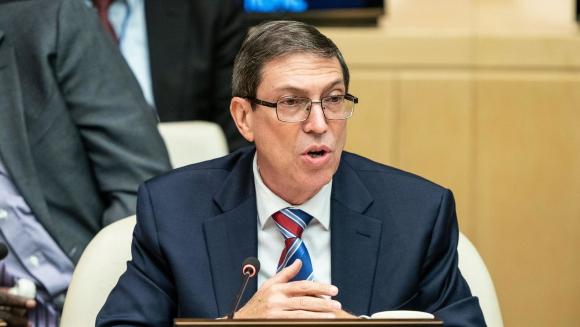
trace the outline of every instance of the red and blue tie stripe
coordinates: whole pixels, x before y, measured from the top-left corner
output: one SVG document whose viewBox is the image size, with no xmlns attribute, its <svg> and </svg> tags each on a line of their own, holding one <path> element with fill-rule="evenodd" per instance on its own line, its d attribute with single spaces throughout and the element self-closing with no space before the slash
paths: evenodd
<svg viewBox="0 0 580 327">
<path fill-rule="evenodd" d="M 312 281 L 314 277 L 312 265 L 309 253 L 301 238 L 303 232 L 310 222 L 313 217 L 299 209 L 287 208 L 273 214 L 272 217 L 276 223 L 285 240 L 285 247 L 282 253 L 278 264 L 277 273 L 286 267 L 290 265 L 297 259 L 302 260 L 302 267 L 298 274 L 289 281 L 308 280 Z"/>
</svg>

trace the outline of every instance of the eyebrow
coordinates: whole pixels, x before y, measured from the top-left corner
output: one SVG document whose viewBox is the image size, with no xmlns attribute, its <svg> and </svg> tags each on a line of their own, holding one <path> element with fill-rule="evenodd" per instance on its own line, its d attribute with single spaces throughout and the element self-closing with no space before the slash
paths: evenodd
<svg viewBox="0 0 580 327">
<path fill-rule="evenodd" d="M 284 91 L 289 91 L 300 94 L 304 94 L 308 92 L 308 91 L 309 90 L 290 85 L 282 85 L 284 86 L 275 89 L 275 91 L 279 92 Z M 341 79 L 338 79 L 331 83 L 327 85 L 324 89 L 324 91 L 326 91 L 342 83 L 344 86 L 344 81 L 341 77 Z"/>
</svg>

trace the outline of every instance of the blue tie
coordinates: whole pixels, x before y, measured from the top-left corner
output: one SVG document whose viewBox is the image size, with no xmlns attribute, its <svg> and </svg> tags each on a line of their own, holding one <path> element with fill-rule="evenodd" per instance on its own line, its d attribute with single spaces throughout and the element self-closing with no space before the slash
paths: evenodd
<svg viewBox="0 0 580 327">
<path fill-rule="evenodd" d="M 302 267 L 298 274 L 289 281 L 310 280 L 311 282 L 314 278 L 312 264 L 308 251 L 301 238 L 303 232 L 310 222 L 313 217 L 299 209 L 287 208 L 273 214 L 272 217 L 276 223 L 285 240 L 285 247 L 282 253 L 278 264 L 277 273 L 286 267 L 290 265 L 297 259 L 302 260 Z"/>
</svg>

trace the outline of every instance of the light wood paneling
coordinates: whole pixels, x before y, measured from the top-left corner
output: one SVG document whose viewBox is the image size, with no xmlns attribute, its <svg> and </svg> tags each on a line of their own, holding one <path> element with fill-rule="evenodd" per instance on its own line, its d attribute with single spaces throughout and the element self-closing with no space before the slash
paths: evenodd
<svg viewBox="0 0 580 327">
<path fill-rule="evenodd" d="M 577 65 L 580 52 L 579 40 L 569 37 L 497 35 L 454 37 L 445 34 L 424 45 L 424 53 L 414 53 L 418 48 L 401 46 L 424 39 L 413 34 L 406 40 L 392 41 L 393 35 L 370 34 L 362 42 L 356 30 L 338 37 L 352 73 L 351 92 L 362 99 L 354 118 L 349 123 L 348 150 L 423 176 L 453 190 L 456 196 L 460 226 L 481 252 L 495 282 L 506 326 L 574 326 L 580 317 L 575 311 L 580 305 L 580 282 L 574 275 L 580 268 L 580 165 L 580 73 Z M 397 48 L 397 56 L 381 55 L 392 47 Z M 442 59 L 444 51 L 452 55 L 452 59 Z M 457 49 L 436 49 L 447 44 Z M 369 49 L 379 49 L 376 53 L 368 54 Z M 435 53 L 434 58 L 427 59 L 429 53 Z M 443 38 L 450 42 L 438 42 Z"/>
<path fill-rule="evenodd" d="M 354 116 L 348 121 L 348 135 L 345 149 L 354 152 L 381 163 L 394 165 L 397 160 L 396 156 L 397 152 L 398 120 L 395 109 L 398 101 L 393 73 L 388 72 L 378 73 L 361 70 L 352 70 L 351 87 L 348 91 L 359 98 L 359 103 L 355 108 Z"/>
<path fill-rule="evenodd" d="M 574 0 L 434 0 L 430 1 L 420 0 L 386 0 L 387 15 L 381 22 L 381 28 L 392 30 L 447 30 L 470 29 L 476 31 L 485 31 L 497 33 L 513 32 L 548 31 L 566 31 L 574 29 L 573 18 L 573 13 L 575 6 Z"/>
<path fill-rule="evenodd" d="M 501 33 L 519 31 L 564 31 L 574 28 L 572 13 L 575 7 L 573 0 L 472 0 L 470 2 L 475 6 L 473 15 L 474 29 L 481 31 L 492 31 Z"/>
<path fill-rule="evenodd" d="M 469 236 L 473 236 L 471 212 L 469 206 L 470 202 L 471 152 L 472 133 L 471 128 L 471 78 L 469 73 L 461 72 L 406 72 L 401 74 L 400 89 L 400 118 L 399 167 L 420 175 L 437 183 L 453 190 L 456 199 L 459 223 L 462 231 Z"/>
<path fill-rule="evenodd" d="M 322 29 L 340 48 L 351 68 L 352 77 L 351 92 L 362 99 L 353 120 L 349 122 L 348 149 L 374 159 L 421 175 L 453 190 L 457 200 L 460 225 L 482 254 L 496 285 L 505 325 L 511 327 L 546 326 L 577 326 L 580 316 L 580 215 L 580 29 L 573 19 L 574 0 L 436 0 L 388 0 L 387 13 L 378 29 Z"/>
<path fill-rule="evenodd" d="M 440 0 L 435 1 L 415 0 L 386 0 L 387 12 L 387 16 L 381 25 L 386 29 L 465 29 L 469 28 L 473 25 L 474 1 Z"/>
<path fill-rule="evenodd" d="M 469 37 L 469 33 L 465 32 L 434 33 L 430 34 L 425 32 L 400 32 L 376 29 L 350 29 L 328 28 L 320 30 L 335 42 L 343 54 L 350 68 L 359 68 L 395 67 L 400 68 L 406 66 L 416 67 L 437 66 L 453 67 L 470 65 L 472 61 L 472 41 Z"/>
<path fill-rule="evenodd" d="M 499 37 L 491 35 L 478 37 L 474 40 L 476 48 L 474 62 L 476 66 L 484 68 L 489 67 L 502 67 L 508 69 L 518 68 L 533 69 L 576 69 L 580 68 L 580 39 L 577 35 L 543 35 L 512 35 L 508 37 Z"/>
<path fill-rule="evenodd" d="M 507 326 L 573 326 L 580 321 L 580 283 L 576 272 L 580 271 L 580 127 L 580 76 L 575 74 L 503 73 L 481 73 L 477 81 L 478 115 L 477 205 L 477 227 L 480 251 L 493 275 Z"/>
</svg>

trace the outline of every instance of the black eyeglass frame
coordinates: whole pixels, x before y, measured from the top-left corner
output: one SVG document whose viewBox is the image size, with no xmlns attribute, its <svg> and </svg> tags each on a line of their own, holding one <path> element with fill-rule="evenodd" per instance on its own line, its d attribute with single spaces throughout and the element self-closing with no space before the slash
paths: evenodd
<svg viewBox="0 0 580 327">
<path fill-rule="evenodd" d="M 323 98 L 318 101 L 313 101 L 312 99 L 301 97 L 283 97 L 277 100 L 277 102 L 269 102 L 262 100 L 249 96 L 242 97 L 256 104 L 276 109 L 276 116 L 279 121 L 293 123 L 306 121 L 309 117 L 311 110 L 308 111 L 308 114 L 305 119 L 301 120 L 288 121 L 286 120 L 281 120 L 278 114 L 277 106 L 279 105 L 276 103 L 282 99 L 307 99 L 311 101 L 310 108 L 311 108 L 313 104 L 318 103 L 321 105 L 324 117 L 328 120 L 346 120 L 352 117 L 354 111 L 354 107 L 358 102 L 358 98 L 348 93 L 344 95 L 336 95 L 328 96 Z M 328 118 L 326 115 L 324 106 L 322 106 L 323 99 L 335 97 L 333 96 L 344 96 L 344 98 L 353 102 L 354 103 L 352 112 L 351 112 L 350 116 L 343 118 Z"/>
</svg>

